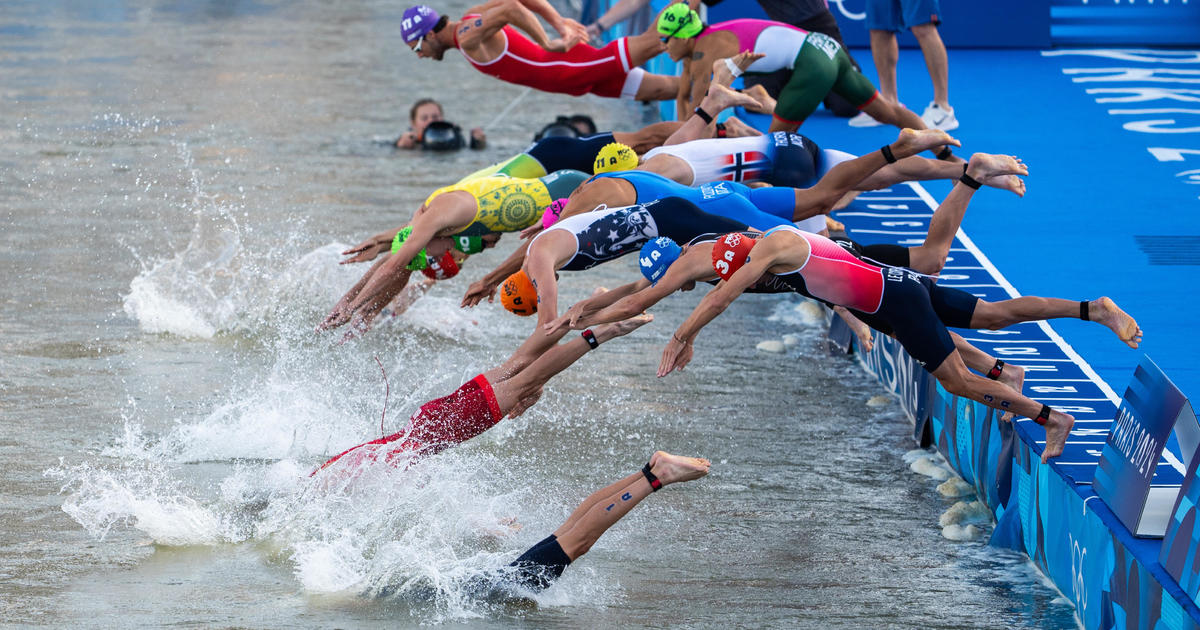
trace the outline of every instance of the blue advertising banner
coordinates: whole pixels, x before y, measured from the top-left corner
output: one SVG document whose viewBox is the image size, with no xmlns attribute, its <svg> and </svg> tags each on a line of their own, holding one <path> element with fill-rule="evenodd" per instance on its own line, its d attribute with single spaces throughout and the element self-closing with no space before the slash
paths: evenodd
<svg viewBox="0 0 1200 630">
<path fill-rule="evenodd" d="M 1176 501 L 1159 556 L 1159 562 L 1193 601 L 1200 599 L 1200 530 L 1197 526 L 1197 505 L 1200 501 L 1200 482 L 1197 478 L 1197 468 L 1200 463 L 1200 458 L 1193 455 L 1183 487 Z"/>
<path fill-rule="evenodd" d="M 1187 404 L 1187 399 L 1149 358 L 1144 356 L 1127 389 L 1103 450 L 1093 484 L 1097 495 L 1104 500 L 1127 528 L 1137 536 L 1164 536 L 1171 508 L 1180 490 L 1172 486 L 1151 488 L 1151 480 L 1168 439 L 1179 421 L 1181 433 L 1189 431 L 1188 421 L 1195 426 L 1195 418 L 1183 418 L 1181 413 Z"/>
</svg>

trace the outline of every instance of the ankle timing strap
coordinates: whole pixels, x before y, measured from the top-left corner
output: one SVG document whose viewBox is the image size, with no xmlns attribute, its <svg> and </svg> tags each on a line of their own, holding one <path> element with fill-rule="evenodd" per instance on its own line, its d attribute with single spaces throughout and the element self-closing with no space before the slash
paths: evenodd
<svg viewBox="0 0 1200 630">
<path fill-rule="evenodd" d="M 973 189 L 978 189 L 981 187 L 981 183 L 968 175 L 967 172 L 967 164 L 963 164 L 963 173 L 958 181 Z"/>
<path fill-rule="evenodd" d="M 656 492 L 662 487 L 662 483 L 651 471 L 651 466 L 648 462 L 642 469 L 641 471 L 652 488 L 652 492 Z"/>
<path fill-rule="evenodd" d="M 719 122 L 715 124 L 716 136 L 718 138 L 727 138 L 727 132 L 726 125 Z"/>
<path fill-rule="evenodd" d="M 936 154 L 936 158 L 940 160 L 948 160 L 953 156 L 952 151 L 950 145 L 945 145 L 941 151 Z"/>
<path fill-rule="evenodd" d="M 588 344 L 591 349 L 595 349 L 598 348 L 599 344 L 598 340 L 597 340 L 593 332 L 590 328 L 581 332 L 581 336 Z"/>
<path fill-rule="evenodd" d="M 1033 419 L 1036 423 L 1040 425 L 1044 425 L 1047 423 L 1052 411 L 1049 405 L 1044 404 L 1041 410 L 1037 416 Z"/>
<path fill-rule="evenodd" d="M 994 366 L 992 367 L 986 375 L 989 379 L 993 380 L 997 380 L 1001 376 L 1005 363 L 1002 359 L 997 359 Z"/>
<path fill-rule="evenodd" d="M 1080 301 L 1080 319 L 1084 321 L 1090 321 L 1089 305 L 1089 301 Z"/>
<path fill-rule="evenodd" d="M 713 123 L 713 116 L 708 113 L 700 107 L 696 107 L 693 112 L 698 116 L 704 121 L 706 125 Z"/>
<path fill-rule="evenodd" d="M 897 161 L 889 145 L 885 145 L 879 150 L 889 165 Z"/>
</svg>

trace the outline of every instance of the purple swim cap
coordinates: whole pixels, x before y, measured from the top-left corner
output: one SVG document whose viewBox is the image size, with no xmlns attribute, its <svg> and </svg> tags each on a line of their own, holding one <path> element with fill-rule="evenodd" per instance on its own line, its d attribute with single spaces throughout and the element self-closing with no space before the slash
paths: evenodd
<svg viewBox="0 0 1200 630">
<path fill-rule="evenodd" d="M 427 5 L 419 5 L 406 9 L 402 15 L 401 32 L 403 40 L 406 44 L 417 40 L 433 30 L 440 17 L 436 11 Z"/>
</svg>

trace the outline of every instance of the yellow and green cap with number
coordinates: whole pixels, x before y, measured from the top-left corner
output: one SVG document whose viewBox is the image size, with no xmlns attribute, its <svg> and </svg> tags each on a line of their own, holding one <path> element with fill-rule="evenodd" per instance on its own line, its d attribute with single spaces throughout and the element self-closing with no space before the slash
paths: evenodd
<svg viewBox="0 0 1200 630">
<path fill-rule="evenodd" d="M 698 13 L 689 7 L 685 1 L 669 5 L 660 15 L 657 24 L 657 32 L 666 37 L 673 37 L 681 39 L 687 39 L 698 35 L 703 29 L 703 24 Z"/>
</svg>

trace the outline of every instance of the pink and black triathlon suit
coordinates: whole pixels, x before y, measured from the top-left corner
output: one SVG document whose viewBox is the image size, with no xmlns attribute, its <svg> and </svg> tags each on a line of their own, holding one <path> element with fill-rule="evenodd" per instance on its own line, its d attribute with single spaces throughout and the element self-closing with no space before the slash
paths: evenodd
<svg viewBox="0 0 1200 630">
<path fill-rule="evenodd" d="M 344 465 L 354 466 L 382 459 L 390 463 L 409 465 L 417 459 L 431 455 L 468 440 L 484 432 L 501 420 L 502 414 L 492 386 L 481 373 L 449 395 L 427 402 L 410 419 L 407 427 L 397 433 L 350 448 L 322 464 L 313 474 L 341 460 Z"/>
<path fill-rule="evenodd" d="M 930 372 L 934 372 L 955 349 L 947 327 L 968 328 L 979 298 L 962 290 L 939 286 L 930 278 L 900 267 L 880 267 L 861 260 L 830 239 L 787 226 L 779 226 L 767 232 L 788 231 L 805 240 L 810 247 L 810 256 L 797 270 L 774 275 L 796 292 L 830 304 L 844 306 L 874 329 L 893 335 L 909 353 Z"/>
<path fill-rule="evenodd" d="M 583 43 L 578 44 L 566 52 L 551 52 L 545 50 L 514 28 L 506 25 L 501 32 L 506 39 L 504 52 L 494 60 L 486 63 L 474 60 L 463 50 L 463 55 L 477 70 L 507 82 L 530 87 L 547 92 L 568 94 L 577 96 L 590 93 L 606 97 L 622 97 L 627 83 L 637 83 L 631 86 L 632 92 L 625 97 L 632 98 L 636 93 L 643 70 L 631 66 L 626 38 L 620 38 L 599 49 Z M 463 16 L 463 22 L 480 17 L 475 14 Z M 458 47 L 458 32 L 454 42 Z"/>
</svg>

